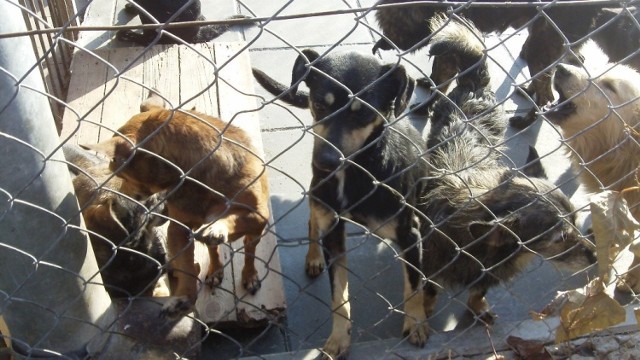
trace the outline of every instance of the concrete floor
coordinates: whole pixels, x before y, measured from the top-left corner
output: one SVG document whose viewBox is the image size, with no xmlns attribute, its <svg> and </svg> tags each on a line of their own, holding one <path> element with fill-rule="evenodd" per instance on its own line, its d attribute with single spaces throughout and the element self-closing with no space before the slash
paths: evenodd
<svg viewBox="0 0 640 360">
<path fill-rule="evenodd" d="M 311 121 L 310 112 L 269 101 L 274 98 L 256 83 L 256 93 L 264 98 L 264 105 L 259 111 L 265 155 L 270 167 L 271 198 L 287 302 L 286 318 L 284 322 L 255 329 L 215 329 L 208 334 L 203 345 L 203 359 L 227 359 L 275 354 L 272 358 L 309 358 L 307 350 L 323 346 L 330 330 L 330 291 L 326 274 L 312 280 L 304 272 L 307 237 L 308 204 L 304 196 L 311 178 L 310 160 L 313 136 L 304 129 Z M 348 252 L 353 324 L 352 333 L 354 348 L 350 358 L 378 358 L 404 342 L 401 338 L 402 316 L 397 310 L 402 306 L 402 271 L 394 246 L 372 237 L 365 237 L 357 228 L 351 227 Z M 298 53 L 293 49 L 314 48 L 321 52 L 330 48 L 351 49 L 369 53 L 378 36 L 372 11 L 362 18 L 362 13 L 319 16 L 270 22 L 256 27 L 238 27 L 221 37 L 219 41 L 242 39 L 248 42 L 252 65 L 284 83 L 290 83 L 291 68 Z M 583 284 L 587 273 L 574 275 L 562 273 L 546 262 L 538 260 L 512 282 L 491 290 L 487 297 L 499 316 L 492 331 L 505 331 L 528 319 L 530 310 L 539 310 L 561 289 L 573 288 Z M 582 195 L 571 171 L 556 130 L 545 122 L 538 122 L 524 131 L 509 130 L 506 136 L 508 164 L 514 167 L 523 166 L 528 145 L 536 145 L 550 178 L 578 202 Z M 528 76 L 526 65 L 516 59 L 527 33 L 523 31 L 488 37 L 492 86 L 510 114 L 526 112 L 530 106 L 525 99 L 514 93 L 514 85 L 524 82 Z M 236 14 L 264 17 L 364 8 L 374 4 L 375 0 L 329 0 L 319 1 L 297 0 L 212 0 L 203 2 L 203 12 L 207 19 L 220 19 Z M 465 292 L 461 289 L 446 290 L 440 295 L 435 315 L 430 321 L 439 342 L 431 339 L 424 352 L 435 346 L 445 347 L 457 339 L 465 338 L 471 329 L 479 328 L 465 311 Z M 403 56 L 402 62 L 413 76 L 419 77 L 430 71 L 429 59 L 424 51 Z M 423 130 L 427 127 L 425 119 L 412 115 L 412 120 L 418 129 Z M 393 52 L 385 52 L 380 55 L 384 61 L 395 62 L 398 55 Z M 358 344 L 379 344 L 373 353 L 358 349 Z M 426 96 L 425 91 L 417 91 L 413 101 L 418 102 Z"/>
</svg>

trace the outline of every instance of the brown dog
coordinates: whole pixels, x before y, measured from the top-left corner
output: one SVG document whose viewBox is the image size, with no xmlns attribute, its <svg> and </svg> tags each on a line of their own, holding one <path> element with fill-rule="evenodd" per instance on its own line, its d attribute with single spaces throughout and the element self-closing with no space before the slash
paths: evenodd
<svg viewBox="0 0 640 360">
<path fill-rule="evenodd" d="M 176 298 L 166 304 L 163 313 L 166 317 L 174 318 L 189 313 L 195 304 L 198 288 L 197 280 L 198 270 L 194 262 L 194 238 L 207 244 L 209 248 L 210 262 L 206 282 L 210 285 L 217 285 L 222 279 L 222 264 L 218 256 L 217 245 L 244 237 L 245 264 L 242 273 L 242 285 L 252 294 L 260 288 L 260 280 L 254 264 L 255 250 L 269 219 L 267 176 L 263 161 L 259 157 L 248 136 L 242 129 L 216 118 L 193 111 L 187 112 L 162 108 L 163 101 L 155 93 L 141 105 L 141 113 L 134 116 L 118 130 L 118 135 L 92 147 L 113 156 L 109 167 L 134 188 L 152 193 L 167 191 L 166 203 L 171 221 L 168 228 L 167 243 L 170 265 L 176 285 L 171 291 Z"/>
</svg>

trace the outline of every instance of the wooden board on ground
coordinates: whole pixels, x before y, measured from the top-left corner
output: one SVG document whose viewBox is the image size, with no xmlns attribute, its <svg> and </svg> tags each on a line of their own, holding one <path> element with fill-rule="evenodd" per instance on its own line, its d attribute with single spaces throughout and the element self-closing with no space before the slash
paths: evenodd
<svg viewBox="0 0 640 360">
<path fill-rule="evenodd" d="M 72 64 L 67 109 L 64 114 L 61 141 L 69 141 L 73 143 L 94 143 L 112 136 L 114 131 L 139 111 L 139 105 L 146 96 L 149 88 L 155 89 L 170 102 L 171 106 L 188 110 L 194 107 L 199 111 L 218 116 L 247 131 L 258 150 L 257 156 L 263 157 L 262 145 L 256 100 L 248 53 L 243 42 L 231 43 L 215 43 L 191 45 L 161 45 L 148 48 L 134 47 L 95 50 L 94 55 L 81 50 L 77 51 Z M 285 303 L 280 265 L 273 226 L 257 245 L 256 266 L 262 281 L 262 288 L 254 295 L 250 295 L 241 287 L 241 277 L 244 255 L 242 240 L 220 246 L 221 261 L 226 265 L 223 283 L 212 291 L 206 286 L 201 287 L 196 307 L 199 316 L 205 323 L 246 326 L 254 326 L 270 321 L 275 321 L 283 314 Z M 196 247 L 196 260 L 201 268 L 200 281 L 204 282 L 209 260 L 206 247 L 198 243 Z"/>
</svg>

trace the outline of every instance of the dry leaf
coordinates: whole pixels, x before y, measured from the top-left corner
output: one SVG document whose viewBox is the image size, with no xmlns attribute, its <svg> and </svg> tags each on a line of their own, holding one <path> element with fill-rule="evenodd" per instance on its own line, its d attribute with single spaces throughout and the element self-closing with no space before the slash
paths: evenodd
<svg viewBox="0 0 640 360">
<path fill-rule="evenodd" d="M 506 340 L 507 343 L 521 359 L 530 360 L 552 360 L 553 358 L 545 347 L 544 343 L 537 341 L 527 340 L 514 336 L 509 336 Z"/>
<path fill-rule="evenodd" d="M 592 229 L 596 242 L 599 276 L 606 284 L 609 280 L 609 275 L 616 257 L 622 249 L 633 242 L 634 238 L 634 231 L 640 229 L 640 225 L 635 220 L 630 213 L 626 202 L 619 192 L 609 191 L 604 191 L 591 197 L 590 202 L 590 206 L 592 217 Z"/>
<path fill-rule="evenodd" d="M 553 299 L 539 312 L 529 312 L 533 320 L 539 321 L 551 316 L 558 316 L 562 308 L 568 303 L 580 304 L 584 302 L 586 298 L 587 286 L 584 287 L 567 291 L 558 291 Z"/>
<path fill-rule="evenodd" d="M 570 340 L 583 335 L 596 331 L 602 330 L 622 322 L 626 319 L 626 314 L 625 309 L 607 294 L 605 293 L 603 284 L 598 278 L 587 284 L 584 301 L 580 303 L 575 303 L 571 301 L 567 301 L 560 311 L 560 324 L 556 332 L 556 342 L 558 343 Z"/>
</svg>

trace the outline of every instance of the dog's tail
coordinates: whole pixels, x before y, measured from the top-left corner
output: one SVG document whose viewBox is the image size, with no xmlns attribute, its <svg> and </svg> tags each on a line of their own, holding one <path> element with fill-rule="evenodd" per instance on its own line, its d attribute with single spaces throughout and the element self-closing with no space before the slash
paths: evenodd
<svg viewBox="0 0 640 360">
<path fill-rule="evenodd" d="M 233 25 L 225 24 L 211 24 L 207 25 L 204 25 L 200 27 L 196 36 L 193 42 L 196 43 L 200 43 L 207 42 L 216 38 L 220 36 L 224 33 L 228 31 Z M 244 15 L 235 15 L 227 18 L 224 20 L 239 20 L 252 19 L 251 17 Z M 259 23 L 256 21 L 248 21 L 247 23 L 243 22 L 242 24 L 248 24 L 253 26 Z M 199 20 L 205 20 L 203 16 Z"/>
<path fill-rule="evenodd" d="M 429 21 L 429 26 L 433 34 L 430 44 L 430 56 L 443 56 L 447 57 L 447 61 L 451 61 L 455 63 L 459 71 L 458 80 L 458 86 L 473 86 L 474 89 L 485 87 L 489 84 L 490 78 L 488 68 L 486 63 L 485 46 L 480 31 L 469 20 L 459 17 L 455 18 L 449 18 L 445 14 L 441 13 L 432 17 Z"/>
<path fill-rule="evenodd" d="M 280 99 L 289 104 L 301 108 L 309 108 L 309 95 L 306 91 L 298 90 L 292 94 L 292 88 L 288 86 L 278 82 L 259 69 L 253 68 L 252 70 L 255 78 L 262 87 L 275 96 L 281 96 Z"/>
</svg>

